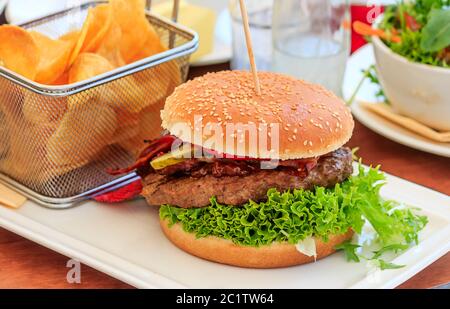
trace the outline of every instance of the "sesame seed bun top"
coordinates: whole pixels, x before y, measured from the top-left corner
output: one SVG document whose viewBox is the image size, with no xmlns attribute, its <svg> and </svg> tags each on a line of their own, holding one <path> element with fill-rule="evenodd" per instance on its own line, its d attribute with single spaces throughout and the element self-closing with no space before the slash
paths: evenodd
<svg viewBox="0 0 450 309">
<path fill-rule="evenodd" d="M 265 72 L 258 73 L 261 85 L 261 96 L 256 94 L 251 73 L 246 71 L 224 71 L 208 74 L 187 82 L 176 89 L 172 95 L 167 98 L 165 106 L 161 113 L 163 128 L 184 141 L 228 154 L 257 158 L 296 159 L 319 156 L 337 149 L 347 142 L 351 137 L 354 123 L 349 109 L 340 98 L 321 86 L 280 74 Z M 258 139 L 253 139 L 250 133 L 256 131 Z M 261 140 L 267 139 L 266 144 Z"/>
</svg>

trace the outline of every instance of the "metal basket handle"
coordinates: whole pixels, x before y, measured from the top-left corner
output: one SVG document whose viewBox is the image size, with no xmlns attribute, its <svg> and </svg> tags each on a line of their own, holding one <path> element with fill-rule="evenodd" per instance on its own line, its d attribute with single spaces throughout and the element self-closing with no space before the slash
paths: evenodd
<svg viewBox="0 0 450 309">
<path fill-rule="evenodd" d="M 177 22 L 178 18 L 179 8 L 179 0 L 174 0 L 173 3 L 173 7 L 172 12 L 171 19 L 173 22 Z M 152 0 L 146 0 L 146 6 L 147 10 L 151 10 L 152 2 Z"/>
</svg>

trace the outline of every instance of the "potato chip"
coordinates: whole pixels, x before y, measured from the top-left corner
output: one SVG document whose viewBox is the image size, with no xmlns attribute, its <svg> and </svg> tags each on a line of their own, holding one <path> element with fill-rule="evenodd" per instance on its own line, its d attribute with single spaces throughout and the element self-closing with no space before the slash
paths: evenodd
<svg viewBox="0 0 450 309">
<path fill-rule="evenodd" d="M 10 141 L 9 140 L 10 136 L 10 132 L 8 126 L 8 122 L 5 114 L 2 110 L 2 106 L 0 103 L 0 156 L 0 161 L 5 158 L 7 154 L 8 154 Z"/>
<path fill-rule="evenodd" d="M 22 124 L 21 122 L 20 129 L 21 134 L 11 134 L 9 141 L 10 142 L 8 154 L 5 159 L 1 162 L 2 168 L 2 172 L 9 175 L 13 175 L 16 180 L 23 182 L 36 182 L 40 183 L 46 180 L 44 176 L 45 174 L 46 161 L 45 159 L 46 155 L 45 146 L 48 138 L 42 133 L 40 128 L 34 125 Z M 9 122 L 8 126 L 11 132 L 19 132 L 19 124 L 15 122 Z"/>
<path fill-rule="evenodd" d="M 147 88 L 146 93 L 152 92 L 151 98 L 147 98 L 143 100 L 144 107 L 151 105 L 164 99 L 174 91 L 174 89 L 182 83 L 181 73 L 177 62 L 174 60 L 169 62 L 163 63 L 153 68 L 150 74 L 148 71 L 135 74 L 135 80 L 136 78 L 138 88 L 145 89 Z"/>
<path fill-rule="evenodd" d="M 165 51 L 168 49 L 161 42 L 159 38 L 159 37 L 155 31 L 148 31 L 146 35 L 148 36 L 144 39 L 144 44 L 140 50 L 132 57 L 128 60 L 128 64 L 151 56 Z"/>
<path fill-rule="evenodd" d="M 161 124 L 160 111 L 164 106 L 165 100 L 163 99 L 143 109 L 139 115 L 139 133 L 133 137 L 122 141 L 118 143 L 122 148 L 135 157 L 139 155 L 139 154 L 145 146 L 144 140 L 152 139 L 156 138 L 161 135 L 162 130 Z"/>
<path fill-rule="evenodd" d="M 20 27 L 8 25 L 0 26 L 0 65 L 4 66 L 14 72 L 32 80 L 34 79 L 38 71 L 38 67 L 40 60 L 40 52 L 38 47 L 30 34 Z"/>
<path fill-rule="evenodd" d="M 60 40 L 69 41 L 75 43 L 78 39 L 80 35 L 81 31 L 79 30 L 76 30 L 69 32 L 59 37 Z"/>
<path fill-rule="evenodd" d="M 57 125 L 64 115 L 67 109 L 67 97 L 61 97 L 49 98 L 43 102 L 41 99 L 41 95 L 30 92 L 26 92 L 24 98 L 23 105 L 22 109 L 23 115 L 26 119 L 32 123 L 36 124 L 47 125 L 51 126 L 56 127 Z"/>
<path fill-rule="evenodd" d="M 164 63 L 152 68 L 151 71 L 143 71 L 119 80 L 120 87 L 114 82 L 109 85 L 109 89 L 114 95 L 115 100 L 109 100 L 108 103 L 117 110 L 125 111 L 131 113 L 139 113 L 147 107 L 164 100 L 181 82 L 181 77 L 179 68 L 175 60 L 170 62 Z"/>
<path fill-rule="evenodd" d="M 69 71 L 65 71 L 52 83 L 50 84 L 53 85 L 65 85 L 69 84 Z"/>
<path fill-rule="evenodd" d="M 68 66 L 70 66 L 74 63 L 78 56 L 81 52 L 85 42 L 88 32 L 91 23 L 93 23 L 93 18 L 92 9 L 88 9 L 88 13 L 81 30 L 79 31 L 72 32 L 62 37 L 63 40 L 75 40 L 75 43 L 68 62 Z"/>
<path fill-rule="evenodd" d="M 19 121 L 21 118 L 23 97 L 25 92 L 24 90 L 20 89 L 20 91 L 14 91 L 14 83 L 4 78 L 0 78 L 0 108 L 3 112 L 8 120 L 15 121 Z"/>
<path fill-rule="evenodd" d="M 117 127 L 117 119 L 115 111 L 108 106 L 97 102 L 91 102 L 91 104 L 86 104 L 70 105 L 58 128 L 49 140 L 47 146 L 48 160 L 56 166 L 64 166 L 73 169 L 80 167 L 95 159 L 104 147 L 109 144 L 113 137 Z"/>
<path fill-rule="evenodd" d="M 139 120 L 139 114 L 131 114 L 127 117 L 120 117 L 118 113 L 118 123 L 120 124 L 116 130 L 113 138 L 110 142 L 111 146 L 113 144 L 124 142 L 133 138 L 138 135 L 140 131 Z"/>
<path fill-rule="evenodd" d="M 112 13 L 111 6 L 107 4 L 100 4 L 93 8 L 91 8 L 89 14 L 93 15 L 88 20 L 88 27 L 86 35 L 81 52 L 95 52 L 104 38 L 106 34 L 109 30 L 112 22 Z"/>
<path fill-rule="evenodd" d="M 76 60 L 73 64 L 69 72 L 69 83 L 73 83 L 91 78 L 109 71 L 113 70 L 114 68 L 108 60 L 99 55 L 91 53 L 83 53 L 78 56 Z"/>
<path fill-rule="evenodd" d="M 136 60 L 136 55 L 140 52 L 147 42 L 148 38 L 152 38 L 158 42 L 160 41 L 156 32 L 146 18 L 145 11 L 145 0 L 111 0 L 110 3 L 113 9 L 114 18 L 120 26 L 122 31 L 122 36 L 120 46 L 122 56 L 126 63 L 130 63 Z"/>
<path fill-rule="evenodd" d="M 67 64 L 72 48 L 72 42 L 63 40 L 54 40 L 38 32 L 32 31 L 30 33 L 39 48 L 41 56 L 37 73 L 34 80 L 39 83 L 46 84 L 52 84 L 58 77 L 62 75 L 66 68 Z"/>
<path fill-rule="evenodd" d="M 122 36 L 122 32 L 120 26 L 116 21 L 112 21 L 111 25 L 109 29 L 104 38 L 97 49 L 96 53 L 107 59 L 113 66 L 118 67 L 122 66 L 126 64 L 122 57 L 121 52 L 119 48 Z"/>
<path fill-rule="evenodd" d="M 139 87 L 139 86 L 134 76 L 128 76 L 121 79 L 116 83 L 112 83 L 107 87 L 114 95 L 115 100 L 108 101 L 108 104 L 117 110 L 132 113 L 138 113 L 148 104 L 144 103 L 151 99 L 148 94 L 143 87 Z M 116 86 L 120 83 L 120 87 Z"/>
</svg>

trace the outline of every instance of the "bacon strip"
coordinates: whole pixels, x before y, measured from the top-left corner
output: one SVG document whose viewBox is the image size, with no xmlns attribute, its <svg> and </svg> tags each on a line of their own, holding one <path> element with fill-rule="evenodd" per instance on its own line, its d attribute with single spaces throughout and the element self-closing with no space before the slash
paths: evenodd
<svg viewBox="0 0 450 309">
<path fill-rule="evenodd" d="M 147 165 L 151 160 L 153 158 L 162 152 L 166 152 L 170 150 L 172 145 L 177 139 L 175 136 L 170 135 L 166 135 L 158 139 L 151 141 L 149 145 L 142 151 L 136 162 L 132 165 L 128 167 L 120 169 L 107 169 L 107 173 L 111 175 L 119 175 L 128 173 L 140 167 Z"/>
</svg>

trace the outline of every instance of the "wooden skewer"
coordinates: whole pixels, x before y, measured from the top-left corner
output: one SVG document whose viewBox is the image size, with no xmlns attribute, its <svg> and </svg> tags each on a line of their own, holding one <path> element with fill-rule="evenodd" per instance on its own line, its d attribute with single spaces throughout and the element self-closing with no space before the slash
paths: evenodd
<svg viewBox="0 0 450 309">
<path fill-rule="evenodd" d="M 172 12 L 172 14 L 171 18 L 173 22 L 177 22 L 178 20 L 179 7 L 180 1 L 178 0 L 174 0 Z"/>
<path fill-rule="evenodd" d="M 255 62 L 253 50 L 251 37 L 249 25 L 248 16 L 244 0 L 240 0 L 240 7 L 243 23 L 248 53 L 249 58 L 254 81 L 255 85 L 255 88 L 257 95 L 261 95 L 261 91 L 256 64 Z"/>
<path fill-rule="evenodd" d="M 178 18 L 179 8 L 180 1 L 178 0 L 174 0 L 173 3 L 173 7 L 171 16 L 171 20 L 174 22 L 178 22 Z M 172 30 L 169 37 L 169 46 L 170 48 L 174 48 L 175 44 L 175 34 Z"/>
<path fill-rule="evenodd" d="M 152 2 L 152 0 L 146 0 L 146 8 L 147 10 L 151 10 Z"/>
</svg>

